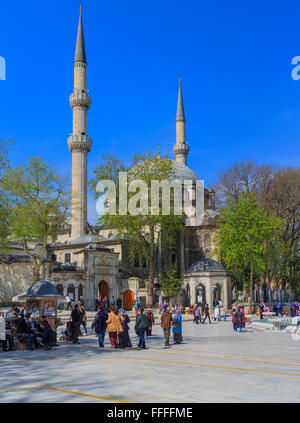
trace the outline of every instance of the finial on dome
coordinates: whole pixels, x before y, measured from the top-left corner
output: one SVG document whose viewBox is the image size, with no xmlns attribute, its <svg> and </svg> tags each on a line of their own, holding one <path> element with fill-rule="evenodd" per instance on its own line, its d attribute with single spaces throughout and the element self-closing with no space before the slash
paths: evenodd
<svg viewBox="0 0 300 423">
<path fill-rule="evenodd" d="M 160 148 L 160 144 L 158 144 L 158 154 L 157 159 L 162 159 L 161 154 Z"/>
</svg>

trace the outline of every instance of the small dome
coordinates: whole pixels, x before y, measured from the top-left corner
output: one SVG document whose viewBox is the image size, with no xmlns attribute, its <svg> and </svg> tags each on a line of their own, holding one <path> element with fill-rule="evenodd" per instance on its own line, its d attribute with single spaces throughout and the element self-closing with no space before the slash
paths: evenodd
<svg viewBox="0 0 300 423">
<path fill-rule="evenodd" d="M 94 233 L 90 232 L 89 233 L 78 238 L 72 241 L 71 242 L 72 245 L 77 244 L 88 244 L 93 243 L 106 241 L 108 239 L 100 235 L 98 235 Z"/>
<path fill-rule="evenodd" d="M 225 272 L 225 269 L 222 264 L 215 260 L 209 258 L 205 258 L 200 260 L 193 263 L 190 267 L 188 271 L 188 273 L 208 272 L 213 271 L 220 271 Z"/>
<path fill-rule="evenodd" d="M 56 286 L 52 283 L 48 281 L 44 281 L 40 281 L 34 282 L 29 288 L 26 294 L 26 296 L 34 297 L 45 296 L 59 296 Z"/>
<path fill-rule="evenodd" d="M 192 170 L 187 166 L 183 164 L 176 161 L 174 161 L 175 171 L 176 178 L 180 179 L 182 181 L 186 180 L 190 180 L 194 181 L 199 180 L 198 176 L 197 176 L 193 170 Z"/>
</svg>

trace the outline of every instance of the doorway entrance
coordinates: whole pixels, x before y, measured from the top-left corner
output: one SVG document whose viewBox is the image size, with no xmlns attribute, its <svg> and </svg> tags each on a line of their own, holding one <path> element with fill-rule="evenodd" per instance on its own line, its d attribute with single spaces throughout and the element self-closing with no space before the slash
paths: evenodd
<svg viewBox="0 0 300 423">
<path fill-rule="evenodd" d="M 108 300 L 109 293 L 109 289 L 108 285 L 106 281 L 103 280 L 99 282 L 98 287 L 98 291 L 99 295 L 98 296 L 101 303 L 104 299 L 105 296 Z"/>
<path fill-rule="evenodd" d="M 123 306 L 125 310 L 132 310 L 132 309 L 134 306 L 134 295 L 133 291 L 129 290 L 126 290 L 123 294 Z"/>
</svg>

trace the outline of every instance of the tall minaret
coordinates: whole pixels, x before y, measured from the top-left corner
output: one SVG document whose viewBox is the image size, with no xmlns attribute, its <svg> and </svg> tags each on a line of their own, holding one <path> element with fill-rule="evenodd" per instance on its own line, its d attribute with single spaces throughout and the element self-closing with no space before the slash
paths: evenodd
<svg viewBox="0 0 300 423">
<path fill-rule="evenodd" d="M 181 78 L 179 78 L 179 84 L 178 101 L 177 105 L 176 126 L 176 143 L 173 148 L 173 151 L 176 157 L 176 161 L 185 165 L 186 165 L 186 158 L 189 152 L 189 148 L 186 143 L 185 136 L 185 119 L 183 103 L 181 85 Z"/>
<path fill-rule="evenodd" d="M 72 204 L 71 227 L 71 234 L 72 240 L 86 234 L 87 220 L 87 154 L 90 152 L 92 143 L 91 139 L 87 134 L 87 112 L 91 103 L 91 97 L 87 94 L 86 77 L 87 65 L 86 58 L 84 37 L 82 21 L 82 8 L 80 4 L 80 14 L 78 27 L 76 47 L 74 63 L 74 92 L 70 97 L 70 105 L 73 110 L 73 132 L 68 139 L 68 145 L 69 149 L 72 154 Z"/>
</svg>

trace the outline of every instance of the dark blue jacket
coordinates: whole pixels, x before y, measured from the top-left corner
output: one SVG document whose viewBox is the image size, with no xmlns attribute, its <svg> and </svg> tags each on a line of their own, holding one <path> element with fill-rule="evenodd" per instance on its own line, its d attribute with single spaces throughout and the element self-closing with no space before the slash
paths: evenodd
<svg viewBox="0 0 300 423">
<path fill-rule="evenodd" d="M 108 314 L 106 312 L 102 311 L 101 311 L 97 313 L 95 321 L 95 331 L 97 334 L 105 332 L 107 327 L 107 323 L 106 322 L 108 318 Z"/>
</svg>

